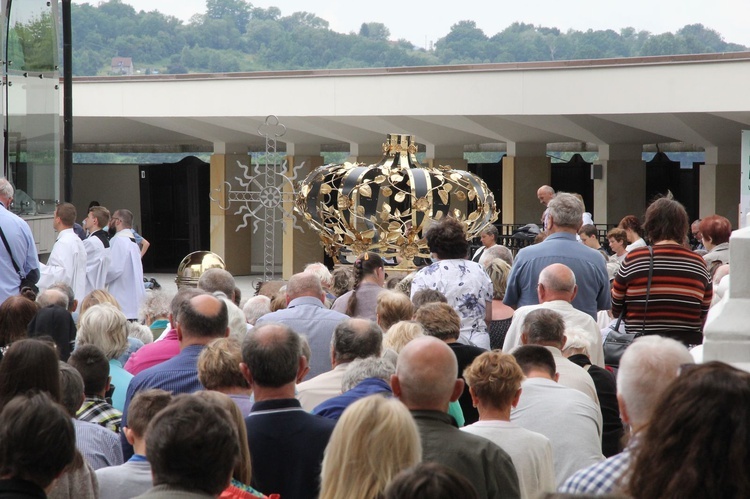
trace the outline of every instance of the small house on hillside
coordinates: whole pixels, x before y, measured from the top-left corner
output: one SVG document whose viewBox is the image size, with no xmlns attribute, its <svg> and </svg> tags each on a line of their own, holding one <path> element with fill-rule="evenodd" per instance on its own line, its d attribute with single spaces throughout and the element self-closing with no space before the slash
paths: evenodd
<svg viewBox="0 0 750 499">
<path fill-rule="evenodd" d="M 130 75 L 134 74 L 134 70 L 132 60 L 132 58 L 128 57 L 113 57 L 111 63 L 111 73 L 118 75 Z"/>
</svg>

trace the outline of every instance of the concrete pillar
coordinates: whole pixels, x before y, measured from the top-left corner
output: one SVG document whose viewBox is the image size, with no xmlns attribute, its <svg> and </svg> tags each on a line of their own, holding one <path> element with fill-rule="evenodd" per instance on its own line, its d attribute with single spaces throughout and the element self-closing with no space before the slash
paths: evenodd
<svg viewBox="0 0 750 499">
<path fill-rule="evenodd" d="M 450 166 L 452 169 L 466 171 L 468 168 L 468 161 L 464 159 L 464 149 L 463 145 L 445 146 L 441 146 L 428 144 L 426 147 L 426 164 L 433 167 L 442 166 Z"/>
<path fill-rule="evenodd" d="M 540 186 L 551 184 L 551 161 L 546 155 L 546 143 L 523 143 L 507 142 L 507 154 L 504 158 L 502 167 L 503 183 L 501 214 L 503 224 L 518 224 L 535 223 L 541 227 L 541 219 L 545 208 L 537 199 L 536 192 Z"/>
<path fill-rule="evenodd" d="M 230 204 L 228 190 L 243 190 L 234 177 L 242 177 L 242 171 L 236 162 L 249 165 L 250 159 L 246 145 L 238 144 L 214 143 L 214 153 L 210 159 L 210 185 L 212 197 L 220 200 L 219 204 L 213 201 L 210 205 L 210 235 L 211 251 L 221 256 L 224 260 L 228 271 L 235 275 L 249 275 L 251 271 L 251 235 L 252 227 L 236 230 L 243 220 L 241 215 L 234 215 L 238 208 Z M 231 186 L 227 188 L 224 182 L 228 182 Z M 226 211 L 220 207 L 230 207 Z"/>
<path fill-rule="evenodd" d="M 704 343 L 703 358 L 704 362 L 715 360 L 723 361 L 750 372 L 750 330 L 747 326 L 747 312 L 750 308 L 750 272 L 745 271 L 741 263 L 734 263 L 732 269 L 729 286 L 729 296 L 720 306 L 724 306 L 716 317 L 706 324 L 704 331 Z M 745 262 L 750 261 L 750 228 L 745 228 L 734 231 L 730 239 L 730 250 L 732 262 Z"/>
<path fill-rule="evenodd" d="M 294 274 L 302 271 L 307 263 L 323 262 L 324 250 L 320 243 L 319 235 L 310 228 L 299 216 L 296 223 L 304 229 L 304 232 L 292 228 L 291 223 L 283 236 L 283 252 L 282 269 L 283 277 L 286 281 Z M 294 174 L 293 170 L 296 166 L 303 165 L 297 173 L 295 185 L 316 168 L 323 165 L 323 159 L 320 155 L 319 146 L 309 147 L 303 147 L 299 145 L 287 143 L 287 159 L 290 175 Z M 292 211 L 294 203 L 288 202 L 285 206 L 287 211 Z M 285 184 L 285 193 L 289 191 L 289 186 Z"/>
<path fill-rule="evenodd" d="M 598 223 L 617 224 L 625 215 L 634 215 L 642 220 L 645 212 L 646 202 L 646 170 L 645 163 L 642 159 L 642 144 L 611 144 L 599 146 L 599 159 L 602 165 L 603 178 L 594 180 L 594 203 L 593 218 Z"/>
<path fill-rule="evenodd" d="M 733 146 L 722 146 L 720 147 L 707 147 L 705 153 L 705 164 L 701 167 L 700 174 L 699 216 L 703 217 L 715 214 L 723 216 L 730 220 L 734 228 L 739 227 L 738 222 L 740 195 L 741 168 L 740 163 L 740 148 Z"/>
<path fill-rule="evenodd" d="M 355 163 L 362 163 L 366 165 L 374 164 L 380 162 L 383 156 L 383 144 L 372 144 L 350 143 L 350 154 L 345 161 Z"/>
</svg>

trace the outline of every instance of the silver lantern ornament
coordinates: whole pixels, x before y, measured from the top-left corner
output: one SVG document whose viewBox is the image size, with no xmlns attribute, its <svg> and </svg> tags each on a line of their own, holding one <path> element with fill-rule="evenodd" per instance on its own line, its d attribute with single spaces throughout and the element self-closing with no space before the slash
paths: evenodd
<svg viewBox="0 0 750 499">
<path fill-rule="evenodd" d="M 312 171 L 299 185 L 294 210 L 318 233 L 326 252 L 336 260 L 341 250 L 349 250 L 358 255 L 370 250 L 384 257 L 399 257 L 403 266 L 409 266 L 414 257 L 430 257 L 424 233 L 433 221 L 446 216 L 454 216 L 466 226 L 467 238 L 477 237 L 484 228 L 496 221 L 498 215 L 494 198 L 484 181 L 472 173 L 443 166 L 433 167 L 421 165 L 416 158 L 417 147 L 413 135 L 389 134 L 383 147 L 384 155 L 379 163 L 367 166 L 363 164 L 351 163 L 325 165 Z"/>
</svg>

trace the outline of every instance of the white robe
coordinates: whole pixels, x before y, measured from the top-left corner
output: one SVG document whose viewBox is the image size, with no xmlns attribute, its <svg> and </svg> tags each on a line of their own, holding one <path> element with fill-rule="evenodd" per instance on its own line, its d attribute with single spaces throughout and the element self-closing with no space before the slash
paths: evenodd
<svg viewBox="0 0 750 499">
<path fill-rule="evenodd" d="M 127 319 L 137 319 L 139 308 L 145 296 L 145 290 L 143 282 L 143 272 L 139 248 L 131 238 L 132 233 L 128 228 L 118 232 L 110 241 L 110 263 L 106 279 L 108 290 L 117 300 Z"/>
<path fill-rule="evenodd" d="M 81 302 L 85 296 L 86 284 L 86 269 L 87 255 L 82 241 L 71 228 L 60 231 L 46 264 L 40 264 L 40 278 L 38 285 L 41 291 L 59 282 L 64 282 L 73 288 L 75 299 Z"/>
<path fill-rule="evenodd" d="M 105 289 L 107 272 L 110 264 L 110 248 L 105 248 L 102 241 L 96 236 L 90 235 L 87 239 L 83 240 L 83 244 L 86 250 L 87 255 L 86 278 L 86 296 L 92 291 L 98 289 Z"/>
</svg>

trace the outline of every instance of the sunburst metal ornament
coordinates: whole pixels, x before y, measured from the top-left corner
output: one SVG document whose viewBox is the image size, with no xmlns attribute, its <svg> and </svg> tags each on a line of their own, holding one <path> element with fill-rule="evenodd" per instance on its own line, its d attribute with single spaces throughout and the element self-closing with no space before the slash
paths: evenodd
<svg viewBox="0 0 750 499">
<path fill-rule="evenodd" d="M 263 164 L 258 161 L 252 169 L 238 161 L 238 168 L 242 170 L 242 177 L 236 176 L 235 179 L 242 190 L 233 190 L 231 184 L 226 181 L 210 194 L 210 199 L 223 210 L 229 210 L 232 205 L 236 207 L 235 215 L 242 215 L 242 222 L 236 228 L 236 232 L 246 227 L 252 219 L 254 233 L 263 230 L 264 238 L 264 281 L 275 279 L 275 254 L 276 230 L 279 224 L 285 233 L 290 222 L 292 226 L 304 231 L 302 227 L 296 224 L 296 218 L 292 209 L 287 209 L 286 204 L 292 205 L 296 196 L 294 186 L 299 170 L 303 167 L 304 163 L 294 167 L 290 175 L 286 159 L 281 163 L 276 156 L 277 148 L 277 139 L 285 135 L 286 127 L 274 116 L 268 116 L 258 130 L 258 134 L 265 137 L 265 160 Z"/>
<path fill-rule="evenodd" d="M 343 248 L 358 254 L 373 250 L 384 256 L 398 256 L 407 267 L 415 257 L 430 257 L 423 233 L 433 221 L 449 215 L 457 218 L 466 225 L 468 238 L 476 237 L 483 229 L 496 220 L 498 215 L 493 194 L 482 180 L 470 172 L 455 170 L 442 166 L 430 167 L 419 164 L 415 155 L 417 148 L 412 135 L 389 134 L 383 147 L 384 157 L 379 163 L 368 166 L 350 163 L 323 166 L 310 173 L 299 185 L 294 209 L 319 234 L 322 244 L 329 255 L 336 259 Z"/>
</svg>

